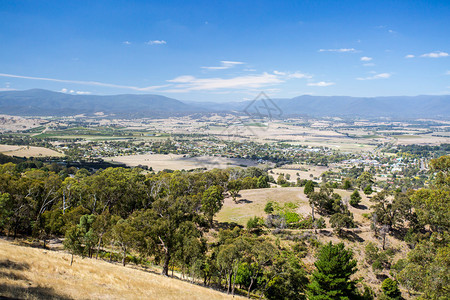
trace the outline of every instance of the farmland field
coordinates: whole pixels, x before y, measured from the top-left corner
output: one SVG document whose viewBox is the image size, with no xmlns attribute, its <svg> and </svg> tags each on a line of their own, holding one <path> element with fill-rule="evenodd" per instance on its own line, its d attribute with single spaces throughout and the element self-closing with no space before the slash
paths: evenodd
<svg viewBox="0 0 450 300">
<path fill-rule="evenodd" d="M 26 157 L 61 157 L 65 155 L 61 153 L 44 147 L 26 146 L 4 145 L 0 145 L 0 153 L 11 156 Z"/>
<path fill-rule="evenodd" d="M 165 169 L 176 170 L 188 170 L 200 168 L 207 168 L 207 169 L 232 167 L 243 166 L 257 166 L 257 162 L 246 159 L 237 159 L 218 157 L 205 156 L 195 157 L 187 157 L 183 155 L 170 154 L 166 155 L 160 154 L 148 154 L 144 155 L 138 155 L 118 156 L 104 159 L 107 161 L 123 163 L 129 166 L 137 166 L 139 165 L 151 167 L 156 171 L 160 171 Z"/>
</svg>

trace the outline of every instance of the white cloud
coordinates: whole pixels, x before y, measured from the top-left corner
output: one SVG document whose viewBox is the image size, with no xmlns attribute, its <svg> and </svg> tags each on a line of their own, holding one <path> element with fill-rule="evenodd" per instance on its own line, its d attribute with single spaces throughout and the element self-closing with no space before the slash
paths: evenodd
<svg viewBox="0 0 450 300">
<path fill-rule="evenodd" d="M 272 72 L 274 73 L 274 74 L 283 76 L 287 74 L 285 72 L 281 72 L 276 70 Z"/>
<path fill-rule="evenodd" d="M 410 58 L 414 58 L 415 56 L 416 55 L 409 54 L 404 57 L 409 59 Z"/>
<path fill-rule="evenodd" d="M 339 49 L 319 49 L 319 52 L 339 52 L 346 53 L 344 52 L 353 53 L 359 52 L 356 49 L 352 48 L 341 48 Z"/>
<path fill-rule="evenodd" d="M 290 78 L 297 79 L 301 79 L 305 78 L 309 79 L 313 77 L 310 75 L 304 74 L 299 72 L 295 72 L 293 73 L 285 73 L 286 76 L 287 74 L 287 78 L 292 79 Z"/>
<path fill-rule="evenodd" d="M 423 57 L 434 58 L 445 57 L 449 56 L 449 54 L 445 52 L 439 51 L 434 51 L 436 52 L 427 53 L 420 56 Z"/>
<path fill-rule="evenodd" d="M 177 83 L 175 89 L 171 89 L 171 91 L 179 90 L 184 91 L 205 90 L 228 89 L 260 88 L 264 86 L 276 84 L 284 82 L 280 77 L 275 74 L 270 74 L 266 72 L 258 75 L 239 76 L 225 79 L 223 78 L 198 78 L 191 76 L 182 76 L 167 81 L 170 82 Z"/>
<path fill-rule="evenodd" d="M 215 70 L 228 69 L 233 67 L 237 65 L 241 65 L 245 63 L 244 62 L 232 61 L 221 61 L 221 66 L 206 67 L 202 67 L 200 68 L 211 70 Z"/>
<path fill-rule="evenodd" d="M 62 93 L 67 93 L 81 95 L 86 95 L 91 94 L 91 92 L 85 91 L 78 91 L 72 90 L 74 89 L 68 90 L 67 88 L 63 88 L 59 91 Z"/>
<path fill-rule="evenodd" d="M 358 80 L 367 80 L 382 79 L 386 79 L 391 77 L 391 74 L 389 73 L 381 73 L 379 74 L 375 74 L 377 75 L 361 78 L 363 77 L 355 78 Z"/>
<path fill-rule="evenodd" d="M 373 58 L 365 56 L 364 56 L 359 59 L 362 61 L 371 61 Z"/>
<path fill-rule="evenodd" d="M 127 41 L 124 41 L 123 44 L 127 45 L 131 45 L 131 42 Z"/>
<path fill-rule="evenodd" d="M 164 40 L 151 40 L 149 41 L 145 44 L 152 45 L 163 45 L 168 43 Z"/>
<path fill-rule="evenodd" d="M 320 81 L 321 82 L 311 83 L 306 84 L 309 86 L 314 86 L 323 87 L 330 86 L 335 84 L 334 82 L 330 82 Z"/>
<path fill-rule="evenodd" d="M 65 83 L 79 84 L 83 85 L 96 86 L 109 87 L 113 88 L 128 89 L 138 91 L 150 91 L 169 86 L 167 85 L 154 86 L 142 87 L 130 86 L 114 84 L 105 83 L 93 81 L 86 81 L 68 80 L 51 78 L 39 77 L 28 76 L 16 75 L 12 74 L 0 73 L 0 77 L 16 78 L 34 80 L 47 81 Z M 67 88 L 66 91 L 67 93 Z"/>
<path fill-rule="evenodd" d="M 291 79 L 296 79 L 311 78 L 311 76 L 298 72 L 291 73 L 289 72 L 274 71 L 273 73 L 269 73 L 265 72 L 261 74 L 237 76 L 230 78 L 199 78 L 188 75 L 180 76 L 167 81 L 174 84 L 164 92 L 178 92 L 201 91 L 199 90 L 208 91 L 226 89 L 257 89 L 274 85 L 279 84 Z"/>
<path fill-rule="evenodd" d="M 26 76 L 10 74 L 0 73 L 0 77 L 4 77 L 55 82 L 73 84 L 96 86 L 125 89 L 143 92 L 159 90 L 161 92 L 171 92 L 176 93 L 194 91 L 208 91 L 221 90 L 227 93 L 231 90 L 247 90 L 265 88 L 294 79 L 305 79 L 312 78 L 312 76 L 298 72 L 287 72 L 275 71 L 271 73 L 266 72 L 259 74 L 244 75 L 228 78 L 199 78 L 189 75 L 179 76 L 173 79 L 167 80 L 168 84 L 143 87 L 113 84 L 93 81 L 84 81 L 70 80 L 51 78 Z M 90 92 L 71 90 L 64 88 L 59 91 L 66 93 L 79 94 L 87 94 Z"/>
<path fill-rule="evenodd" d="M 364 64 L 363 65 L 363 66 L 367 67 L 371 67 L 376 65 L 373 63 L 366 63 Z"/>
</svg>

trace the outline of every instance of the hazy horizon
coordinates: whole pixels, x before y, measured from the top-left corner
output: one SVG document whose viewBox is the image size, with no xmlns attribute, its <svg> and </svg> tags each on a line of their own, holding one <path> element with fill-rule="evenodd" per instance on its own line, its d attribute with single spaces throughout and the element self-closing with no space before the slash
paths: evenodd
<svg viewBox="0 0 450 300">
<path fill-rule="evenodd" d="M 450 42 L 447 28 L 450 28 L 450 1 L 421 1 L 407 2 L 377 1 L 361 2 L 307 1 L 285 1 L 279 4 L 268 1 L 231 1 L 224 3 L 171 1 L 167 3 L 152 1 L 113 1 L 84 2 L 80 1 L 15 1 L 0 3 L 0 36 L 3 44 L 0 50 L 0 91 L 39 88 L 75 94 L 156 94 L 186 101 L 216 102 L 252 100 L 261 90 L 273 98 L 290 98 L 302 95 L 373 97 L 386 96 L 450 95 Z"/>
</svg>

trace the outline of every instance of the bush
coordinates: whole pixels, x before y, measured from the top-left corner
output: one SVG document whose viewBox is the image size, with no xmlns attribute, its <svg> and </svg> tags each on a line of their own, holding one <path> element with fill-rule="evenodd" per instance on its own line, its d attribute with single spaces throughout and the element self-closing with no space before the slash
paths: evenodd
<svg viewBox="0 0 450 300">
<path fill-rule="evenodd" d="M 256 216 L 254 217 L 249 219 L 247 223 L 247 228 L 248 230 L 257 229 L 263 226 L 264 224 L 264 220 L 261 218 Z"/>
<path fill-rule="evenodd" d="M 358 206 L 361 200 L 361 197 L 358 191 L 359 190 L 356 190 L 351 194 L 350 199 L 350 205 L 354 207 Z"/>
</svg>

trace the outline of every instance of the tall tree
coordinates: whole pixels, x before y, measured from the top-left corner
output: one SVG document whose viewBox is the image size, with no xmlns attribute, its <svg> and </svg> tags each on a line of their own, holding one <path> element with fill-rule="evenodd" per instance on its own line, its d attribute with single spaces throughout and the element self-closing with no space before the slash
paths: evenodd
<svg viewBox="0 0 450 300">
<path fill-rule="evenodd" d="M 356 271 L 356 266 L 357 262 L 353 258 L 353 254 L 351 250 L 346 250 L 343 243 L 333 245 L 331 241 L 320 249 L 315 265 L 316 269 L 312 274 L 311 282 L 308 286 L 308 299 L 314 300 L 335 299 L 354 299 L 357 297 L 356 282 L 350 278 Z"/>
<path fill-rule="evenodd" d="M 211 186 L 203 193 L 202 198 L 201 205 L 201 209 L 209 221 L 211 228 L 213 224 L 213 218 L 216 213 L 222 208 L 224 199 L 223 192 L 223 188 L 220 186 Z"/>
</svg>

